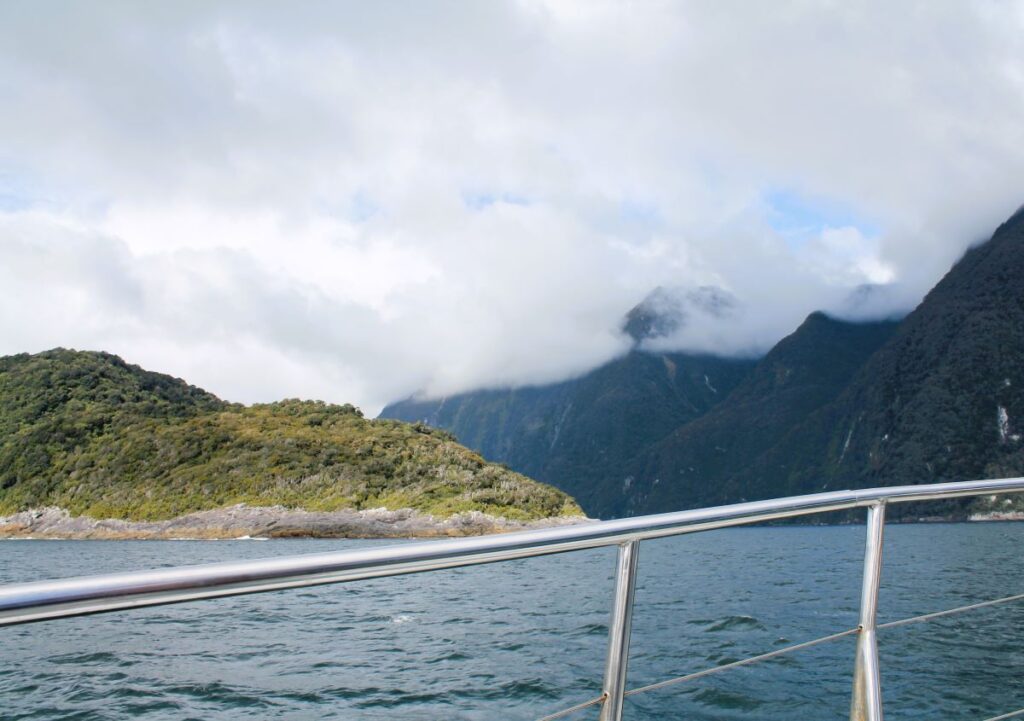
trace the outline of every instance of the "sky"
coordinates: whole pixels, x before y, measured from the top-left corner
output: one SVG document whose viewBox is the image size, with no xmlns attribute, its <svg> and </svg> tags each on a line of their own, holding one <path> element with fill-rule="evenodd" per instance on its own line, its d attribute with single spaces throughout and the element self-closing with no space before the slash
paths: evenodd
<svg viewBox="0 0 1024 721">
<path fill-rule="evenodd" d="M 321 2 L 67 2 L 11 0 L 0 5 L 0 355 L 62 347 L 113 352 L 146 368 L 185 378 L 229 400 L 249 403 L 296 397 L 355 403 L 372 416 L 387 402 L 418 393 L 436 396 L 477 388 L 545 383 L 581 374 L 629 349 L 619 326 L 625 313 L 658 286 L 688 297 L 714 287 L 732 300 L 725 314 L 690 309 L 688 321 L 655 348 L 746 355 L 762 353 L 817 309 L 859 321 L 910 311 L 968 247 L 987 238 L 1024 200 L 1024 3 L 945 1 L 618 2 L 557 0 Z"/>
</svg>

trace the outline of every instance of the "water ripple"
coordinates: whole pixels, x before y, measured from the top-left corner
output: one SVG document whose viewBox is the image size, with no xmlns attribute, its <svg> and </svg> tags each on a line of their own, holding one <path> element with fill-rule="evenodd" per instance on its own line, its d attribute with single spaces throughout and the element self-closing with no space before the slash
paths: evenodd
<svg viewBox="0 0 1024 721">
<path fill-rule="evenodd" d="M 473 568 L 165 607 L 0 630 L 0 716 L 5 721 L 153 721 L 263 719 L 516 721 L 535 718 L 599 694 L 607 640 L 614 548 Z M 745 528 L 644 543 L 633 627 L 629 686 L 645 685 L 852 627 L 857 622 L 864 533 L 862 527 Z M 1024 603 L 879 632 L 888 721 L 934 718 L 983 718 L 1020 707 L 1024 661 Z M 884 621 L 1024 591 L 1024 524 L 896 526 L 888 529 L 879 616 Z M 634 721 L 675 718 L 784 720 L 843 718 L 848 708 L 854 643 L 852 637 L 770 661 L 630 698 L 627 717 Z M 24 542 L 2 546 L 0 582 L 34 580 L 42 567 L 50 577 L 167 565 L 171 544 L 152 542 Z M 394 542 L 284 540 L 246 544 L 173 543 L 174 562 L 194 563 L 384 545 Z"/>
</svg>

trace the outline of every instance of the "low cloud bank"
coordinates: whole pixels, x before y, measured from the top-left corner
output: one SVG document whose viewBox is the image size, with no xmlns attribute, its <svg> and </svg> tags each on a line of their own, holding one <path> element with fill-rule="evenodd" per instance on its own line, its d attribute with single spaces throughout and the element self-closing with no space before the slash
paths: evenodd
<svg viewBox="0 0 1024 721">
<path fill-rule="evenodd" d="M 747 355 L 762 352 L 817 308 L 858 320 L 898 315 L 912 308 L 969 245 L 984 238 L 1021 203 L 1024 174 L 1024 13 L 1020 2 L 982 8 L 963 4 L 877 4 L 824 8 L 688 3 L 642 6 L 525 0 L 467 5 L 308 5 L 298 9 L 257 2 L 155 6 L 112 3 L 99 10 L 68 3 L 55 24 L 52 5 L 10 4 L 0 9 L 0 80 L 6 100 L 0 131 L 0 354 L 63 346 L 109 350 L 245 403 L 298 395 L 359 404 L 371 415 L 386 402 L 421 390 L 436 396 L 477 387 L 549 382 L 586 371 L 631 347 L 620 330 L 623 315 L 655 288 L 717 289 L 735 301 L 727 314 L 697 311 L 650 346 Z"/>
</svg>

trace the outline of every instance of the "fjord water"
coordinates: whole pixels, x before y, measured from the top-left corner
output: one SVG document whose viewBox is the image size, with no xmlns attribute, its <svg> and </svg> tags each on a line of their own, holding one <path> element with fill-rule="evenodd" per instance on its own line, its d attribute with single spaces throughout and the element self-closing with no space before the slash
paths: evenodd
<svg viewBox="0 0 1024 721">
<path fill-rule="evenodd" d="M 0 629 L 0 717 L 7 719 L 533 719 L 599 694 L 611 593 L 613 548 L 487 566 L 202 602 Z M 647 684 L 855 626 L 865 528 L 845 526 L 732 529 L 642 543 L 628 686 Z M 1024 604 L 1014 603 L 880 632 L 882 677 L 887 719 L 982 719 L 1024 706 Z M 1024 523 L 889 526 L 887 533 L 879 622 L 1024 592 Z M 764 663 L 629 698 L 627 719 L 842 719 L 848 712 L 854 640 L 849 637 Z M 262 542 L 98 542 L 14 541 L 0 543 L 0 583 L 115 571 L 352 548 L 394 541 L 285 540 Z M 597 718 L 593 708 L 569 718 Z"/>
</svg>

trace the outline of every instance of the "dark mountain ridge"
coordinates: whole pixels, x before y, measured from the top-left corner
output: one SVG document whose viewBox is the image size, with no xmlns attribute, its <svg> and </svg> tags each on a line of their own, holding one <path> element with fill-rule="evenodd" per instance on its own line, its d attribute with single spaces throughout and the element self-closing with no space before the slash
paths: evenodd
<svg viewBox="0 0 1024 721">
<path fill-rule="evenodd" d="M 873 355 L 836 400 L 807 418 L 773 450 L 734 479 L 738 487 L 796 492 L 814 489 L 909 484 L 1019 475 L 1024 469 L 1020 419 L 1024 413 L 1024 215 L 1019 212 L 996 230 L 990 241 L 970 249 L 902 323 L 890 341 Z"/>
<path fill-rule="evenodd" d="M 410 400 L 388 405 L 380 417 L 422 422 L 451 431 L 459 440 L 487 457 L 572 493 L 573 488 L 583 495 L 576 499 L 587 509 L 601 506 L 590 498 L 612 470 L 617 474 L 628 461 L 652 443 L 716 406 L 751 369 L 755 361 L 686 354 L 655 354 L 634 350 L 580 378 L 550 385 L 512 389 L 478 391 L 435 400 Z"/>
<path fill-rule="evenodd" d="M 573 492 L 589 513 L 604 516 L 655 512 L 833 489 L 1024 475 L 1024 213 L 1018 211 L 986 242 L 971 248 L 911 313 L 900 320 L 852 324 L 816 312 L 758 362 L 674 354 L 643 354 L 642 340 L 672 333 L 686 317 L 686 294 L 651 297 L 628 314 L 623 328 L 636 342 L 632 353 L 575 381 L 540 388 L 465 394 L 442 401 L 393 405 L 384 411 L 406 419 L 422 419 L 449 429 L 483 453 Z M 967 504 L 939 507 L 901 507 L 896 511 L 914 515 L 967 513 Z M 970 502 L 972 511 L 1008 508 L 999 498 Z M 710 381 L 726 367 L 728 382 L 717 384 Z M 538 442 L 522 442 L 534 433 Z"/>
<path fill-rule="evenodd" d="M 837 397 L 869 356 L 889 339 L 898 325 L 893 321 L 869 323 L 847 323 L 819 312 L 810 315 L 794 333 L 779 342 L 725 400 L 703 416 L 680 427 L 626 465 L 630 490 L 617 500 L 611 486 L 600 494 L 605 504 L 595 510 L 606 515 L 621 515 L 633 512 L 649 512 L 653 509 L 692 507 L 746 499 L 750 492 L 733 486 L 728 482 L 752 460 L 771 449 L 810 414 Z"/>
</svg>

